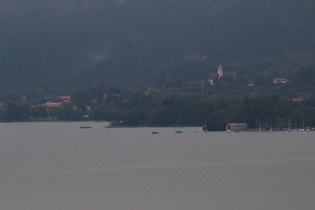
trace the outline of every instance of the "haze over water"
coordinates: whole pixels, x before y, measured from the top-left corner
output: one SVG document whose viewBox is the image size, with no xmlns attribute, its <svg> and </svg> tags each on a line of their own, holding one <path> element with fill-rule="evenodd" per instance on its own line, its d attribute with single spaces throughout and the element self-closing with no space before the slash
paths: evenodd
<svg viewBox="0 0 315 210">
<path fill-rule="evenodd" d="M 315 209 L 315 132 L 245 132 L 235 133 L 215 132 L 203 133 L 200 128 L 181 128 L 183 134 L 174 134 L 175 128 L 154 128 L 160 133 L 156 135 L 151 134 L 152 128 L 105 128 L 106 123 L 98 122 L 49 122 L 47 123 L 9 123 L 0 125 L 0 210 L 7 210 L 140 210 L 214 210 L 218 209 L 241 210 L 306 210 Z M 80 129 L 80 126 L 92 126 L 92 129 Z"/>
</svg>

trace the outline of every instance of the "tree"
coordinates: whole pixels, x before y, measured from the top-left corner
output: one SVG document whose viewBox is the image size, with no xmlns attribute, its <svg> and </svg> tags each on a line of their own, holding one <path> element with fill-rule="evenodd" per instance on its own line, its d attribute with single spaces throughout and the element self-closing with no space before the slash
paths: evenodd
<svg viewBox="0 0 315 210">
<path fill-rule="evenodd" d="M 36 119 L 41 118 L 46 118 L 48 116 L 47 109 L 46 107 L 42 106 L 37 106 L 33 107 L 30 111 L 30 113 L 31 117 Z"/>
<path fill-rule="evenodd" d="M 293 85 L 298 86 L 307 87 L 305 86 L 310 86 L 313 88 L 314 88 L 315 80 L 315 70 L 314 66 L 308 65 L 310 66 L 305 66 L 299 69 L 299 70 L 295 72 L 292 78 L 292 81 Z"/>
<path fill-rule="evenodd" d="M 85 110 L 86 106 L 92 102 L 93 98 L 93 94 L 86 89 L 80 89 L 76 91 L 71 95 L 71 101 L 83 110 Z"/>
<path fill-rule="evenodd" d="M 28 103 L 16 102 L 12 102 L 8 103 L 8 113 L 11 118 L 15 121 L 28 120 L 30 116 L 30 105 Z"/>
<path fill-rule="evenodd" d="M 213 131 L 220 131 L 225 130 L 226 123 L 226 119 L 225 112 L 223 110 L 219 110 L 219 111 L 212 113 L 208 116 L 207 121 L 206 119 L 207 125 L 205 126 L 207 126 L 206 130 Z"/>
<path fill-rule="evenodd" d="M 76 106 L 73 102 L 64 102 L 66 103 L 62 103 L 60 107 L 56 109 L 56 117 L 61 120 L 77 120 L 81 118 L 83 116 L 84 112 L 81 108 Z"/>
<path fill-rule="evenodd" d="M 259 86 L 263 86 L 270 85 L 272 84 L 272 80 L 273 78 L 270 72 L 265 71 L 265 72 L 258 73 L 255 78 L 255 85 Z"/>
<path fill-rule="evenodd" d="M 126 111 L 123 117 L 122 124 L 127 125 L 135 126 L 136 125 L 145 125 L 145 118 L 146 120 L 145 114 L 146 110 L 145 110 L 144 106 L 136 106 L 136 107 L 129 109 L 131 110 Z"/>
<path fill-rule="evenodd" d="M 104 104 L 101 104 L 94 106 L 91 112 L 91 115 L 92 119 L 99 120 L 109 120 L 108 118 L 108 114 L 110 111 L 108 107 Z"/>
</svg>

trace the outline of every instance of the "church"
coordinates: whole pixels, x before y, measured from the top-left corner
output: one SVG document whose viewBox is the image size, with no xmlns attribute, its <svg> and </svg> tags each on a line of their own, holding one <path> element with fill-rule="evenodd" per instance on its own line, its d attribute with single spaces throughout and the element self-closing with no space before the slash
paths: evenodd
<svg viewBox="0 0 315 210">
<path fill-rule="evenodd" d="M 222 65 L 218 65 L 217 68 L 217 72 L 213 73 L 210 73 L 208 78 L 208 82 L 212 85 L 215 85 L 215 81 L 219 80 L 222 77 L 226 75 L 232 75 L 235 80 L 237 76 L 236 72 L 229 71 L 225 72 L 223 70 Z"/>
</svg>

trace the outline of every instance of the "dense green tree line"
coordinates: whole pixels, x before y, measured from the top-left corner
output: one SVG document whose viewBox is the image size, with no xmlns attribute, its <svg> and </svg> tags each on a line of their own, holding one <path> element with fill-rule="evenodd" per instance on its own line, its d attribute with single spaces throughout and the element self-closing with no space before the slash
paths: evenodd
<svg viewBox="0 0 315 210">
<path fill-rule="evenodd" d="M 71 101 L 62 103 L 60 107 L 48 109 L 44 106 L 34 105 L 29 101 L 9 101 L 0 113 L 0 119 L 5 122 L 16 121 L 60 120 L 100 120 L 109 121 L 114 125 L 123 126 L 203 126 L 209 130 L 224 130 L 227 123 L 234 122 L 243 122 L 248 124 L 250 128 L 266 128 L 311 127 L 315 126 L 315 99 L 312 97 L 300 103 L 294 103 L 285 99 L 281 99 L 278 95 L 272 94 L 255 94 L 251 96 L 237 96 L 222 94 L 180 93 L 167 93 L 157 92 L 148 94 L 140 90 L 122 92 L 121 95 L 115 95 L 105 98 L 101 97 L 97 98 L 97 94 L 92 95 L 92 89 L 80 89 L 75 92 Z"/>
</svg>

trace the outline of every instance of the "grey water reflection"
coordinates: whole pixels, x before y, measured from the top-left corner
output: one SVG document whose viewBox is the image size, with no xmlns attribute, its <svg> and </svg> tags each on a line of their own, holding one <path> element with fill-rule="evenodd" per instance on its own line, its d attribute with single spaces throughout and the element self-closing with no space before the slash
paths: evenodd
<svg viewBox="0 0 315 210">
<path fill-rule="evenodd" d="M 151 135 L 152 128 L 105 128 L 106 123 L 96 122 L 51 122 L 47 123 L 18 123 L 0 124 L 0 198 L 1 210 L 88 210 L 124 210 L 206 210 L 210 209 L 261 210 L 269 209 L 306 210 L 315 208 L 314 196 L 315 192 L 315 132 L 257 132 L 235 133 L 215 132 L 203 133 L 200 128 L 182 128 L 183 134 L 174 134 L 174 128 L 158 128 L 159 134 Z M 91 126 L 91 129 L 80 129 L 80 126 Z"/>
</svg>

